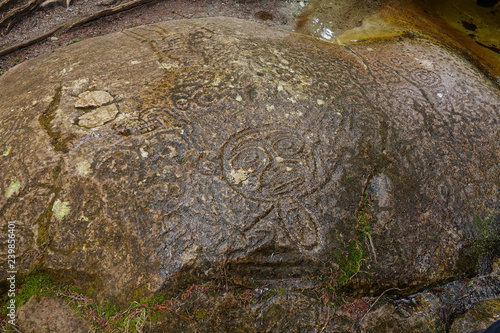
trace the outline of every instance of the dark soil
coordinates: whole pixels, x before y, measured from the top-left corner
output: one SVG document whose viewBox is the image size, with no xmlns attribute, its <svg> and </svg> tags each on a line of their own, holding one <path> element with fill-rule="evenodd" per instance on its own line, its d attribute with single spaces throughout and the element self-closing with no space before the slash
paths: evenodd
<svg viewBox="0 0 500 333">
<path fill-rule="evenodd" d="M 259 22 L 292 31 L 300 9 L 309 1 L 284 0 L 157 0 L 123 12 L 104 17 L 80 27 L 73 29 L 58 36 L 54 36 L 4 56 L 0 58 L 0 75 L 21 62 L 52 51 L 58 48 L 89 38 L 120 31 L 127 28 L 163 21 L 194 18 L 221 16 L 235 17 Z M 33 12 L 9 27 L 0 27 L 0 50 L 38 36 L 61 24 L 85 17 L 107 8 L 111 8 L 116 1 L 104 0 L 74 0 L 68 8 L 65 7 L 66 1 Z M 0 17 L 6 13 L 0 13 Z"/>
</svg>

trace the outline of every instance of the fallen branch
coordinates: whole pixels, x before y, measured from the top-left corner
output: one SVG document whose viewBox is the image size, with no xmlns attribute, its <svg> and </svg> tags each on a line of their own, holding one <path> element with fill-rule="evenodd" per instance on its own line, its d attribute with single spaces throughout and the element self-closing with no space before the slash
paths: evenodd
<svg viewBox="0 0 500 333">
<path fill-rule="evenodd" d="M 29 40 L 19 43 L 7 48 L 0 50 L 0 57 L 9 54 L 13 52 L 31 45 L 34 44 L 51 36 L 57 31 L 60 29 L 60 26 L 57 27 L 52 29 L 48 32 Z"/>
<path fill-rule="evenodd" d="M 4 7 L 11 2 L 13 1 L 11 0 L 0 0 L 0 11 L 1 11 L 3 7 Z"/>
<path fill-rule="evenodd" d="M 69 22 L 59 25 L 45 33 L 31 39 L 0 50 L 0 57 L 3 56 L 41 41 L 55 34 L 60 34 L 68 31 L 75 28 L 96 20 L 100 18 L 122 12 L 147 3 L 153 2 L 158 0 L 134 0 L 124 4 L 118 5 L 111 8 L 105 9 L 73 22 L 74 23 Z"/>
<path fill-rule="evenodd" d="M 26 13 L 26 12 L 34 10 L 39 4 L 42 0 L 30 0 L 26 2 L 26 3 L 14 8 L 9 11 L 1 18 L 0 19 L 0 26 L 5 22 L 10 19 L 14 18 L 14 16 L 20 16 Z M 5 0 L 7 1 L 2 1 L 0 4 L 0 9 L 5 6 L 11 2 L 10 0 Z"/>
</svg>

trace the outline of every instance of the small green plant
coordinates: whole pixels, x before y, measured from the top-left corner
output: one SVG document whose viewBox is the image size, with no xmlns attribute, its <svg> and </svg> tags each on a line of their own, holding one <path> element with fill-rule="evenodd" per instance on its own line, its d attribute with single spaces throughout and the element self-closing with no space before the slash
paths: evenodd
<svg viewBox="0 0 500 333">
<path fill-rule="evenodd" d="M 379 128 L 379 133 L 381 138 L 383 139 L 387 138 L 388 133 L 388 129 L 386 124 L 381 124 L 381 126 Z"/>
<path fill-rule="evenodd" d="M 88 320 L 94 330 L 101 332 L 114 332 L 118 331 L 133 332 L 142 332 L 142 328 L 148 319 L 152 317 L 155 313 L 163 313 L 167 310 L 174 311 L 169 308 L 176 302 L 170 301 L 161 304 L 157 303 L 159 297 L 154 297 L 146 302 L 132 302 L 129 308 L 122 312 L 117 305 L 111 302 L 107 302 L 100 306 L 75 287 L 57 284 L 50 277 L 48 273 L 41 271 L 33 271 L 18 280 L 22 283 L 16 293 L 16 309 L 25 304 L 33 296 L 38 298 L 50 296 L 59 298 L 64 300 L 82 317 Z M 6 297 L 0 301 L 0 318 L 5 318 L 7 308 L 6 303 L 9 299 Z M 0 331 L 6 328 L 0 322 Z"/>
<path fill-rule="evenodd" d="M 76 38 L 73 39 L 65 43 L 66 46 L 82 41 L 80 40 L 82 39 Z"/>
<path fill-rule="evenodd" d="M 20 58 L 17 58 L 13 59 L 13 62 L 18 63 L 20 60 Z"/>
<path fill-rule="evenodd" d="M 362 199 L 360 206 L 355 214 L 356 218 L 356 236 L 349 240 L 349 242 L 345 251 L 341 251 L 337 250 L 334 254 L 334 257 L 340 268 L 341 272 L 338 281 L 338 285 L 340 286 L 346 283 L 359 272 L 362 262 L 366 260 L 364 257 L 362 239 L 368 238 L 373 249 L 371 237 L 372 234 L 370 224 L 372 217 L 369 213 L 371 202 L 371 198 L 368 192 L 366 191 Z"/>
<path fill-rule="evenodd" d="M 267 294 L 269 295 L 267 296 L 282 296 L 286 294 L 287 292 L 288 291 L 284 288 L 280 288 L 276 289 L 270 289 Z"/>
<path fill-rule="evenodd" d="M 363 240 L 367 239 L 376 260 L 376 255 L 371 237 L 372 233 L 370 223 L 373 219 L 370 214 L 372 198 L 366 190 L 362 198 L 359 206 L 355 214 L 355 219 L 356 225 L 354 235 L 343 248 L 335 250 L 332 254 L 332 258 L 339 268 L 337 272 L 331 272 L 323 276 L 322 294 L 321 298 L 324 305 L 329 304 L 333 306 L 344 306 L 343 297 L 339 292 L 339 288 L 346 284 L 359 272 L 364 261 L 366 261 L 364 250 Z"/>
<path fill-rule="evenodd" d="M 362 200 L 362 204 L 356 213 L 357 224 L 356 229 L 358 234 L 362 237 L 367 236 L 371 236 L 370 225 L 370 221 L 372 220 L 372 216 L 369 213 L 371 201 L 368 192 L 366 192 Z"/>
<path fill-rule="evenodd" d="M 36 296 L 40 297 L 53 295 L 50 289 L 54 284 L 47 273 L 42 272 L 38 271 L 32 271 L 21 280 L 22 284 L 16 293 L 16 308 L 18 308 L 27 302 L 32 296 Z M 0 311 L 1 315 L 6 313 L 6 307 L 2 306 Z"/>
<path fill-rule="evenodd" d="M 200 309 L 195 312 L 195 317 L 199 319 L 204 319 L 207 315 L 207 310 L 205 309 Z"/>
<path fill-rule="evenodd" d="M 365 260 L 363 254 L 363 247 L 361 243 L 358 238 L 354 238 L 349 241 L 346 251 L 342 251 L 338 250 L 334 252 L 333 256 L 340 268 L 340 274 L 337 280 L 337 285 L 341 286 L 345 284 L 353 277 L 359 272 L 362 262 Z"/>
<path fill-rule="evenodd" d="M 495 226 L 494 221 L 494 217 L 492 216 L 484 219 L 477 215 L 474 215 L 474 222 L 477 228 L 477 236 L 474 245 L 474 249 L 477 254 L 480 258 L 491 254 L 496 251 L 500 251 L 500 235 L 499 231 Z"/>
</svg>

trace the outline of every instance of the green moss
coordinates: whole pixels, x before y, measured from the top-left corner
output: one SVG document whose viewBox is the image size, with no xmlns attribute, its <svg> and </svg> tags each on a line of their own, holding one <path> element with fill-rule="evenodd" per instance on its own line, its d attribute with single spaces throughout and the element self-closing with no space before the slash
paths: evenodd
<svg viewBox="0 0 500 333">
<path fill-rule="evenodd" d="M 358 273 L 365 258 L 362 240 L 365 238 L 370 238 L 372 234 L 370 224 L 372 218 L 370 214 L 371 204 L 370 194 L 366 191 L 355 214 L 356 220 L 350 223 L 356 223 L 355 233 L 344 248 L 335 250 L 332 255 L 334 262 L 339 266 L 340 270 L 338 275 L 333 283 L 327 284 L 328 293 L 335 293 L 338 287 L 345 285 L 352 277 Z"/>
<path fill-rule="evenodd" d="M 24 282 L 21 287 L 18 293 L 17 298 L 18 302 L 17 306 L 20 307 L 26 302 L 33 296 L 35 295 L 39 297 L 44 296 L 49 296 L 55 294 L 50 288 L 56 285 L 51 279 L 47 273 L 42 271 L 33 271 L 24 277 Z"/>
<path fill-rule="evenodd" d="M 379 130 L 379 134 L 383 141 L 384 140 L 387 138 L 388 132 L 388 127 L 387 123 L 383 122 L 380 125 Z"/>
<path fill-rule="evenodd" d="M 113 300 L 105 300 L 100 306 L 99 308 L 102 315 L 106 317 L 109 320 L 118 313 L 120 312 L 120 308 L 117 303 L 112 301 Z"/>
<path fill-rule="evenodd" d="M 69 142 L 75 138 L 75 134 L 63 134 L 59 131 L 55 130 L 52 125 L 52 121 L 55 119 L 56 111 L 59 107 L 61 96 L 62 91 L 62 87 L 59 87 L 56 91 L 53 99 L 46 110 L 39 116 L 38 121 L 41 126 L 46 132 L 51 139 L 51 143 L 55 150 L 65 153 L 69 151 L 67 146 Z"/>
<path fill-rule="evenodd" d="M 131 295 L 131 298 L 134 299 L 138 299 L 144 302 L 147 298 L 146 296 L 148 292 L 148 291 L 147 287 L 143 285 L 144 286 L 140 286 L 134 290 L 133 291 Z"/>
<path fill-rule="evenodd" d="M 470 311 L 472 316 L 476 321 L 481 322 L 490 320 L 491 321 L 495 320 L 494 315 L 500 313 L 500 300 L 489 300 L 480 303 L 474 306 Z"/>
<path fill-rule="evenodd" d="M 16 292 L 15 298 L 16 302 L 16 308 L 20 307 L 24 304 L 33 296 L 50 296 L 55 294 L 51 289 L 55 284 L 50 278 L 48 274 L 42 271 L 38 271 L 34 270 L 36 271 L 32 271 L 23 277 L 21 276 L 16 282 L 19 289 Z M 0 314 L 5 315 L 7 312 L 6 303 L 10 300 L 6 296 L 1 302 Z"/>
<path fill-rule="evenodd" d="M 357 227 L 356 229 L 359 235 L 363 237 L 365 236 L 369 236 L 372 234 L 370 230 L 370 222 L 372 218 L 369 213 L 370 207 L 370 197 L 367 191 L 362 199 L 362 203 L 356 214 L 357 222 Z"/>
<path fill-rule="evenodd" d="M 494 221 L 495 217 L 491 216 L 484 218 L 482 218 L 478 215 L 474 215 L 474 222 L 477 229 L 477 234 L 476 239 L 473 246 L 475 252 L 480 258 L 485 256 L 498 255 L 500 254 L 500 232 L 499 227 L 495 225 Z"/>
<path fill-rule="evenodd" d="M 280 288 L 276 289 L 271 289 L 266 292 L 266 295 L 270 297 L 271 296 L 282 296 L 287 294 L 287 289 L 283 288 Z"/>
<path fill-rule="evenodd" d="M 176 299 L 166 299 L 165 294 L 160 293 L 148 298 L 144 298 L 139 301 L 134 301 L 125 306 L 125 310 L 112 300 L 108 299 L 98 305 L 92 298 L 92 288 L 81 289 L 70 284 L 64 284 L 63 280 L 69 278 L 64 274 L 68 271 L 54 272 L 49 272 L 42 270 L 34 270 L 19 277 L 16 293 L 16 308 L 22 307 L 30 298 L 35 297 L 39 300 L 43 297 L 56 297 L 65 301 L 82 317 L 89 321 L 95 331 L 101 331 L 103 327 L 107 327 L 114 331 L 140 332 L 147 321 L 152 321 L 165 316 L 165 312 L 169 310 Z M 6 295 L 0 302 L 0 317 L 5 317 L 7 310 L 7 303 L 11 300 Z M 194 318 L 203 319 L 207 316 L 207 310 L 199 308 L 194 314 Z M 184 319 L 192 319 L 193 315 L 188 316 Z"/>
<path fill-rule="evenodd" d="M 199 310 L 195 311 L 195 317 L 199 319 L 204 319 L 207 315 L 207 310 L 205 309 L 197 309 Z"/>
<path fill-rule="evenodd" d="M 61 190 L 57 189 L 51 193 L 56 193 L 49 204 L 48 208 L 45 212 L 41 214 L 36 223 L 38 224 L 38 233 L 37 244 L 42 247 L 44 244 L 48 243 L 49 239 L 49 231 L 50 221 L 53 214 L 53 207 L 55 203 L 57 195 Z"/>
<path fill-rule="evenodd" d="M 139 315 L 135 312 L 124 316 L 121 312 L 117 304 L 110 301 L 105 301 L 102 305 L 98 305 L 83 292 L 75 286 L 58 283 L 57 274 L 53 274 L 42 270 L 33 270 L 25 275 L 21 275 L 18 280 L 19 282 L 15 297 L 17 309 L 24 305 L 30 298 L 35 297 L 39 300 L 43 297 L 56 297 L 64 300 L 81 316 L 90 321 L 94 329 L 99 330 L 103 322 L 108 322 L 110 328 L 125 327 L 128 322 L 129 326 L 129 332 L 135 332 L 134 328 L 135 324 L 146 318 Z M 10 298 L 5 297 L 0 302 L 0 315 L 5 316 L 7 311 L 6 305 Z M 144 306 L 139 304 L 143 308 L 138 312 L 147 310 Z"/>
<path fill-rule="evenodd" d="M 65 43 L 66 46 L 82 41 L 80 40 L 82 39 L 76 38 L 73 39 Z"/>
<path fill-rule="evenodd" d="M 362 245 L 358 239 L 352 239 L 349 243 L 345 251 L 336 250 L 333 254 L 334 259 L 340 268 L 340 275 L 336 282 L 337 286 L 341 286 L 348 282 L 354 275 L 358 273 L 362 263 L 364 259 Z M 335 289 L 332 285 L 329 289 Z M 330 292 L 334 292 L 334 290 L 330 290 Z"/>
<path fill-rule="evenodd" d="M 60 166 L 59 164 L 55 166 L 53 170 L 53 179 L 55 182 L 58 178 L 61 171 L 61 164 Z"/>
</svg>

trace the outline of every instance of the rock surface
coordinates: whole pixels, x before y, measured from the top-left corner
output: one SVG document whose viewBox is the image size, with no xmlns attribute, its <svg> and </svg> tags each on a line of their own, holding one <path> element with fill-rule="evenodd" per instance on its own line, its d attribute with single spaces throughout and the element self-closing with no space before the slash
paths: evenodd
<svg viewBox="0 0 500 333">
<path fill-rule="evenodd" d="M 474 279 L 457 280 L 441 286 L 432 288 L 422 292 L 392 301 L 384 305 L 373 307 L 373 311 L 367 313 L 365 317 L 359 323 L 359 332 L 453 332 L 471 332 L 478 329 L 480 325 L 487 327 L 492 323 L 498 312 L 498 301 L 490 300 L 500 296 L 500 281 L 496 275 L 478 277 Z"/>
<path fill-rule="evenodd" d="M 91 284 L 101 299 L 111 298 L 123 303 L 184 281 L 201 281 L 223 275 L 228 282 L 253 287 L 269 283 L 292 288 L 306 288 L 306 280 L 326 269 L 343 270 L 333 253 L 347 254 L 354 238 L 365 253 L 361 270 L 348 283 L 357 294 L 373 294 L 392 287 L 416 289 L 476 270 L 476 244 L 488 244 L 498 231 L 499 141 L 500 95 L 495 85 L 456 54 L 421 38 L 366 42 L 357 46 L 343 47 L 240 20 L 220 18 L 180 21 L 133 28 L 120 33 L 81 42 L 21 64 L 0 77 L 0 147 L 10 153 L 0 156 L 0 213 L 4 230 L 8 221 L 15 221 L 20 271 L 38 265 L 77 285 Z M 113 102 L 120 114 L 94 122 L 98 128 L 83 128 L 76 120 L 92 121 L 92 112 L 80 108 Z M 82 102 L 96 90 L 111 96 L 97 102 Z M 360 235 L 360 211 L 368 215 L 369 232 Z M 6 259 L 7 242 L 2 240 L 1 261 Z"/>
<path fill-rule="evenodd" d="M 393 305 L 387 304 L 370 313 L 361 326 L 360 332 L 376 332 L 395 333 L 412 332 L 416 333 L 421 332 L 445 332 L 443 321 L 435 311 L 434 307 L 430 305 L 435 300 L 427 298 L 423 296 L 418 298 L 417 305 L 413 311 L 403 315 L 395 309 Z"/>
<path fill-rule="evenodd" d="M 56 332 L 61 333 L 88 333 L 93 331 L 88 323 L 81 318 L 63 301 L 53 297 L 43 297 L 38 300 L 34 296 L 18 310 L 18 325 L 22 332 L 31 333 L 31 332 L 42 333 Z"/>
<path fill-rule="evenodd" d="M 466 313 L 455 320 L 452 325 L 450 331 L 451 333 L 470 332 L 476 331 L 483 330 L 491 326 L 496 321 L 500 320 L 500 299 L 495 300 L 489 300 L 481 302 L 476 304 Z"/>
<path fill-rule="evenodd" d="M 113 101 L 113 97 L 109 93 L 105 91 L 87 91 L 78 95 L 78 99 L 75 104 L 75 108 L 84 108 L 88 107 L 101 106 L 105 104 L 109 103 Z"/>
<path fill-rule="evenodd" d="M 92 128 L 101 126 L 110 121 L 116 118 L 117 114 L 119 113 L 118 109 L 114 103 L 110 105 L 102 106 L 98 108 L 79 117 L 78 125 L 83 127 Z"/>
</svg>

